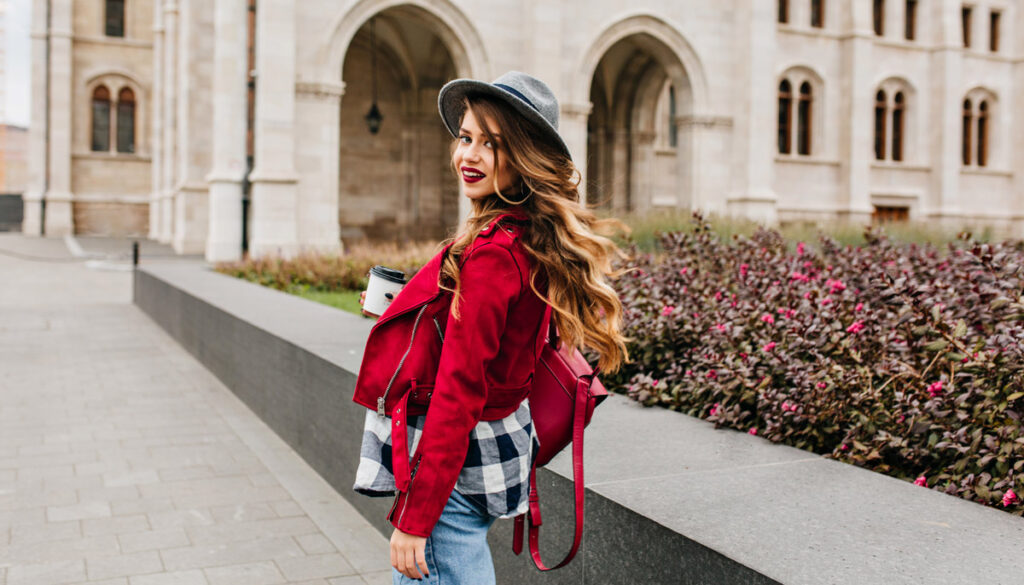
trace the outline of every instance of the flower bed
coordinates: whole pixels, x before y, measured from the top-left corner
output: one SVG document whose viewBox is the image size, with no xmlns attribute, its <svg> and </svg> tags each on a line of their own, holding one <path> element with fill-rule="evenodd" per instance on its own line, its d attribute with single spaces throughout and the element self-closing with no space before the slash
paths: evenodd
<svg viewBox="0 0 1024 585">
<path fill-rule="evenodd" d="M 761 230 L 749 237 L 721 242 L 700 217 L 694 231 L 663 234 L 660 254 L 636 253 L 634 269 L 616 282 L 625 304 L 632 362 L 606 382 L 646 405 L 661 405 L 777 442 L 781 442 L 1022 515 L 1024 511 L 1024 439 L 1020 419 L 1024 404 L 1024 290 L 1021 283 L 1024 246 L 1020 243 L 984 244 L 966 240 L 941 250 L 929 245 L 897 245 L 873 231 L 865 234 L 867 245 L 854 248 L 823 238 L 817 251 L 801 243 L 792 251 L 777 232 Z"/>
</svg>

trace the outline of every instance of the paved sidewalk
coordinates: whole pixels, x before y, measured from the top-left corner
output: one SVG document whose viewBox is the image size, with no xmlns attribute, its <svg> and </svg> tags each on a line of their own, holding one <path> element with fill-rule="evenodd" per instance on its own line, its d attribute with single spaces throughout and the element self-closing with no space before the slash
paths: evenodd
<svg viewBox="0 0 1024 585">
<path fill-rule="evenodd" d="M 211 374 L 131 303 L 131 273 L 122 268 L 128 256 L 110 253 L 131 243 L 78 239 L 83 250 L 105 254 L 105 258 L 74 259 L 64 241 L 0 233 L 0 585 L 100 584 L 105 585 L 358 585 L 391 583 L 386 540 Z M 168 253 L 147 243 L 143 257 Z"/>
</svg>

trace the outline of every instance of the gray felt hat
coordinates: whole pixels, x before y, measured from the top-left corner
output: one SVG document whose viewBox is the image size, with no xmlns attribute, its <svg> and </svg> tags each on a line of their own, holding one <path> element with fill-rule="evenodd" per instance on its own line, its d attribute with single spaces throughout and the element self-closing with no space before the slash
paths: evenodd
<svg viewBox="0 0 1024 585">
<path fill-rule="evenodd" d="M 464 110 L 464 97 L 469 93 L 479 93 L 501 99 L 534 124 L 571 159 L 571 153 L 558 132 L 559 106 L 552 90 L 543 82 L 535 77 L 516 71 L 509 71 L 498 78 L 492 83 L 469 79 L 457 79 L 449 82 L 442 87 L 439 94 L 438 103 L 440 114 L 450 133 L 457 138 L 459 131 L 459 123 Z"/>
</svg>

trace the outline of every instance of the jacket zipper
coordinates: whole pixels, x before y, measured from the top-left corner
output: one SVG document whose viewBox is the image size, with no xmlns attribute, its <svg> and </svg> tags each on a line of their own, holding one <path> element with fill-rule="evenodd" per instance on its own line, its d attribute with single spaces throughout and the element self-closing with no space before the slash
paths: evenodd
<svg viewBox="0 0 1024 585">
<path fill-rule="evenodd" d="M 412 471 L 410 475 L 410 490 L 411 488 L 412 480 L 413 480 L 419 467 L 420 463 L 422 459 L 422 455 L 417 455 L 417 459 Z M 406 499 L 403 503 L 402 509 L 399 515 L 398 522 L 396 522 L 400 525 L 404 516 L 404 513 L 407 507 L 408 499 L 408 489 L 406 495 Z"/>
<path fill-rule="evenodd" d="M 444 339 L 444 336 L 440 325 L 435 315 L 432 319 L 438 332 L 439 337 L 442 343 L 443 343 Z"/>
<path fill-rule="evenodd" d="M 428 305 L 424 304 L 420 309 L 415 320 L 410 338 L 409 344 L 389 382 L 382 396 L 378 397 L 377 402 L 377 416 L 383 418 L 385 415 L 385 406 L 386 398 L 399 372 L 412 348 L 417 328 L 421 318 Z"/>
</svg>

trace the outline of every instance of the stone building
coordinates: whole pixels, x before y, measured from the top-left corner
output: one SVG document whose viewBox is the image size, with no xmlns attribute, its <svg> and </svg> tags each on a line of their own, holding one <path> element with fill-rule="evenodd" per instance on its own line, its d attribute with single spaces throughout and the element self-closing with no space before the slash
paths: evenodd
<svg viewBox="0 0 1024 585">
<path fill-rule="evenodd" d="M 26 226 L 36 221 L 45 200 L 47 232 L 145 228 L 150 237 L 215 260 L 239 257 L 243 240 L 254 255 L 337 249 L 342 237 L 440 236 L 468 211 L 448 164 L 449 139 L 436 112 L 437 91 L 455 76 L 491 80 L 511 68 L 529 72 L 549 82 L 561 101 L 561 131 L 580 170 L 587 201 L 619 211 L 697 209 L 773 222 L 884 218 L 992 225 L 1024 236 L 1024 31 L 1020 0 L 653 0 L 642 7 L 622 0 L 497 0 L 479 3 L 462 0 L 149 0 L 52 0 L 52 26 L 36 15 L 36 54 L 37 96 L 46 95 L 49 111 L 33 115 L 33 178 L 26 204 Z M 118 108 L 124 87 L 133 93 L 136 152 L 120 151 L 120 130 L 111 123 L 109 148 L 97 154 L 94 119 Z M 382 115 L 379 132 L 370 133 L 366 116 L 374 104 Z M 108 35 L 112 15 L 123 14 L 124 37 Z"/>
</svg>

